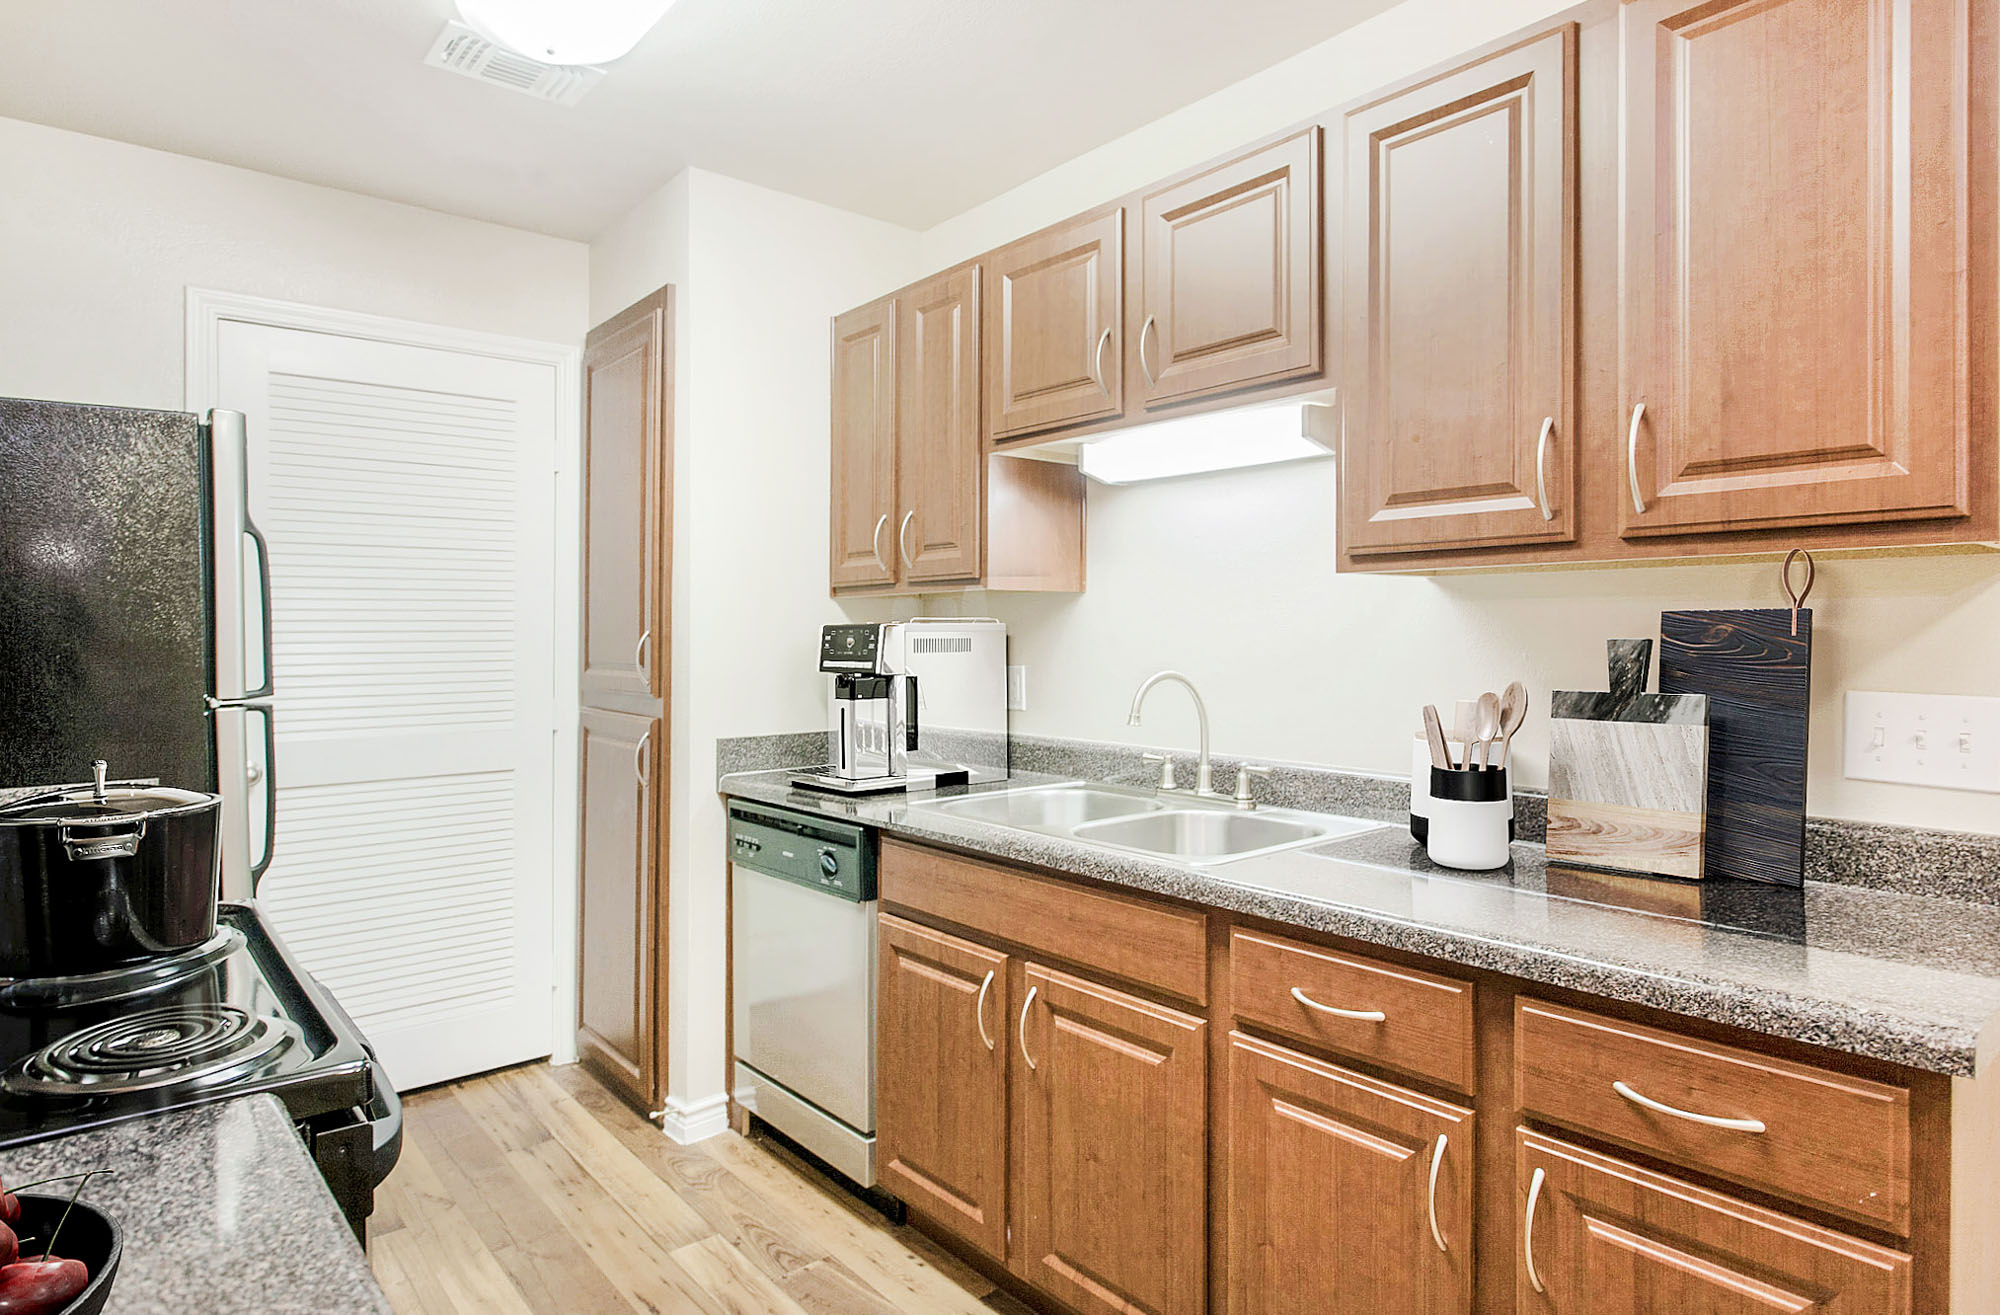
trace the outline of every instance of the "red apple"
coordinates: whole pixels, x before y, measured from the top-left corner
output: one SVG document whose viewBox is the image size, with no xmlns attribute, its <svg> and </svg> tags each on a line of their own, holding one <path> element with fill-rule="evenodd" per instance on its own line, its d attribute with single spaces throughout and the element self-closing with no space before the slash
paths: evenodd
<svg viewBox="0 0 2000 1315">
<path fill-rule="evenodd" d="M 13 1229 L 4 1223 L 0 1223 L 0 1266 L 11 1264 L 19 1258 L 18 1236 Z"/>
<path fill-rule="evenodd" d="M 83 1262 L 73 1259 L 50 1258 L 36 1261 L 17 1261 L 0 1267 L 0 1315 L 53 1315 L 77 1296 L 89 1283 L 89 1272 Z"/>
<path fill-rule="evenodd" d="M 0 1193 L 0 1221 L 12 1226 L 20 1221 L 22 1210 L 18 1197 L 10 1193 Z"/>
</svg>

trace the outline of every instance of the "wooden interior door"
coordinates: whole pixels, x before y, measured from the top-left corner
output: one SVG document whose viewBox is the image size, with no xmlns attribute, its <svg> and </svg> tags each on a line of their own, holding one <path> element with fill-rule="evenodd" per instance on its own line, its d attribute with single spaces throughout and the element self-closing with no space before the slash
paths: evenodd
<svg viewBox="0 0 2000 1315">
<path fill-rule="evenodd" d="M 577 1040 L 580 1060 L 631 1104 L 643 1109 L 657 1098 L 657 1058 L 654 1005 L 658 856 L 653 782 L 661 755 L 658 718 L 587 708 L 581 712 L 581 776 L 582 786 L 579 921 L 580 939 Z"/>
<path fill-rule="evenodd" d="M 1009 957 L 986 947 L 885 914 L 880 917 L 877 1128 L 878 1156 L 884 1186 L 925 1216 L 1000 1261 L 1006 1256 L 1006 1190 Z"/>
<path fill-rule="evenodd" d="M 904 291 L 898 298 L 896 340 L 896 437 L 899 512 L 896 527 L 896 547 L 904 583 L 977 579 L 981 575 L 985 456 L 980 419 L 979 266 L 961 268 Z"/>
<path fill-rule="evenodd" d="M 896 483 L 895 354 L 896 298 L 886 298 L 835 317 L 832 329 L 832 375 L 831 588 L 894 584 L 897 579 L 895 547 Z"/>
<path fill-rule="evenodd" d="M 1519 1315 L 1660 1315 L 1664 1312 L 1701 1312 L 1706 1315 L 1907 1315 L 1911 1306 L 1910 1257 L 1523 1130 L 1517 1132 L 1517 1198 L 1523 1250 L 1517 1272 Z"/>
<path fill-rule="evenodd" d="M 1198 1315 L 1206 1308 L 1205 1021 L 1030 962 L 1023 973 L 1027 994 L 1015 1027 L 1013 1173 L 1016 1227 L 1013 1269 L 1083 1315 Z"/>
<path fill-rule="evenodd" d="M 1122 266 L 1123 209 L 1115 208 L 1015 242 L 987 258 L 983 275 L 986 423 L 989 437 L 1002 439 L 1087 421 L 1114 418 L 1123 414 Z"/>
<path fill-rule="evenodd" d="M 1969 405 L 1966 286 L 1970 8 L 1961 0 L 1635 0 L 1623 6 L 1624 235 L 1620 525 L 1628 536 L 1964 516 L 1969 510 Z"/>
<path fill-rule="evenodd" d="M 1145 196 L 1141 205 L 1143 294 L 1134 341 L 1145 406 L 1316 372 L 1321 366 L 1320 132 L 1317 126 Z"/>
<path fill-rule="evenodd" d="M 613 695 L 661 698 L 664 642 L 664 574 L 660 565 L 666 530 L 667 434 L 670 421 L 666 382 L 671 355 L 671 289 L 663 289 L 589 332 L 582 360 L 583 442 L 584 473 L 581 692 L 585 704 Z"/>
<path fill-rule="evenodd" d="M 1366 1312 L 1370 1315 L 1460 1315 L 1472 1302 L 1473 1114 L 1466 1110 L 1238 1034 L 1229 1038 L 1228 1315 L 1294 1315 L 1298 1312 Z"/>
<path fill-rule="evenodd" d="M 1351 111 L 1345 117 L 1345 212 L 1340 239 L 1342 355 L 1339 373 L 1344 430 L 1338 536 L 1351 555 L 1571 541 L 1576 535 L 1576 25 L 1567 24 Z"/>
</svg>

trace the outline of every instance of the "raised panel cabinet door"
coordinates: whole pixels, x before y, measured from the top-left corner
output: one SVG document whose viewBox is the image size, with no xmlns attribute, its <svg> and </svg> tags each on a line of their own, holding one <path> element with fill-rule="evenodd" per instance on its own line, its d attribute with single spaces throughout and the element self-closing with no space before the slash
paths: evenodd
<svg viewBox="0 0 2000 1315">
<path fill-rule="evenodd" d="M 1518 1315 L 1663 1315 L 1666 1311 L 1718 1315 L 1908 1315 L 1912 1302 L 1910 1257 L 1521 1129 L 1517 1134 L 1517 1223 L 1521 1245 L 1516 1272 Z"/>
<path fill-rule="evenodd" d="M 1957 517 L 1970 510 L 1970 417 L 1967 288 L 1970 16 L 1967 0 L 1631 0 L 1622 9 L 1623 182 L 1620 526 L 1629 536 Z"/>
<path fill-rule="evenodd" d="M 999 1261 L 1006 1256 L 1006 1190 L 1009 958 L 995 950 L 888 915 L 880 916 L 877 1137 L 884 1186 L 924 1215 Z"/>
<path fill-rule="evenodd" d="M 1351 111 L 1344 117 L 1344 219 L 1341 225 L 1340 398 L 1344 427 L 1338 536 L 1346 553 L 1358 555 L 1572 541 L 1576 534 L 1576 27 L 1567 24 Z"/>
<path fill-rule="evenodd" d="M 1379 1315 L 1462 1315 L 1472 1300 L 1473 1113 L 1236 1033 L 1230 1039 L 1228 1145 L 1228 1315 L 1287 1315 L 1309 1311 L 1353 1311 Z"/>
<path fill-rule="evenodd" d="M 1321 366 L 1320 132 L 1317 126 L 1146 196 L 1142 203 L 1143 298 L 1134 340 L 1146 406 L 1311 373 Z"/>
<path fill-rule="evenodd" d="M 654 779 L 660 754 L 659 719 L 587 708 L 581 712 L 581 794 L 578 1009 L 577 1040 L 581 1059 L 632 1105 L 647 1109 L 656 1098 L 655 957 L 658 951 Z"/>
<path fill-rule="evenodd" d="M 979 268 L 972 265 L 904 291 L 898 298 L 896 345 L 898 512 L 895 537 L 904 582 L 973 580 L 981 576 L 985 455 L 980 419 Z"/>
<path fill-rule="evenodd" d="M 1016 1134 L 1013 1142 L 1014 1272 L 1084 1315 L 1200 1315 L 1206 1306 L 1205 1021 L 1040 965 L 1029 962 L 1023 975 L 1025 994 L 1012 1028 Z"/>
<path fill-rule="evenodd" d="M 987 257 L 983 273 L 986 421 L 989 437 L 1002 439 L 1082 422 L 1119 417 L 1123 411 L 1122 283 L 1124 211 L 1116 209 L 1023 239 Z"/>
<path fill-rule="evenodd" d="M 836 317 L 832 325 L 831 396 L 831 588 L 891 585 L 897 581 L 895 548 L 896 480 L 895 354 L 896 298 L 886 298 Z"/>
<path fill-rule="evenodd" d="M 662 646 L 654 628 L 664 624 L 662 553 L 665 538 L 670 300 L 665 290 L 589 332 L 582 361 L 584 491 L 583 520 L 583 613 L 580 687 L 585 703 L 606 693 L 661 698 Z"/>
</svg>

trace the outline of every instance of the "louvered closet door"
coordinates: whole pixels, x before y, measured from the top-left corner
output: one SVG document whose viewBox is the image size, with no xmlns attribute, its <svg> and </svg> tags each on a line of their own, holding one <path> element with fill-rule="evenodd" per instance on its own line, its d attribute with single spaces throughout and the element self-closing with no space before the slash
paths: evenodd
<svg viewBox="0 0 2000 1315">
<path fill-rule="evenodd" d="M 552 764 L 555 377 L 551 368 L 489 357 L 233 323 L 222 327 L 220 404 L 248 414 L 253 514 L 270 541 L 277 720 L 277 846 L 257 894 L 285 940 L 363 1028 L 398 1088 L 413 1088 L 551 1052 Z"/>
</svg>

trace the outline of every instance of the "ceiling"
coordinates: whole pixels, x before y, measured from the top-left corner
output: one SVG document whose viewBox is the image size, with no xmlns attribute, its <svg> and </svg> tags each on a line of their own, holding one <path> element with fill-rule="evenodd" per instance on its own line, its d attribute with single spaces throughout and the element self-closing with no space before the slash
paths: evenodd
<svg viewBox="0 0 2000 1315">
<path fill-rule="evenodd" d="M 556 106 L 422 64 L 453 0 L 18 0 L 0 5 L 0 114 L 570 238 L 588 239 L 688 164 L 922 229 L 1070 158 L 1286 57 L 1388 7 L 1392 0 L 679 0 L 660 25 L 576 107 Z"/>
</svg>

